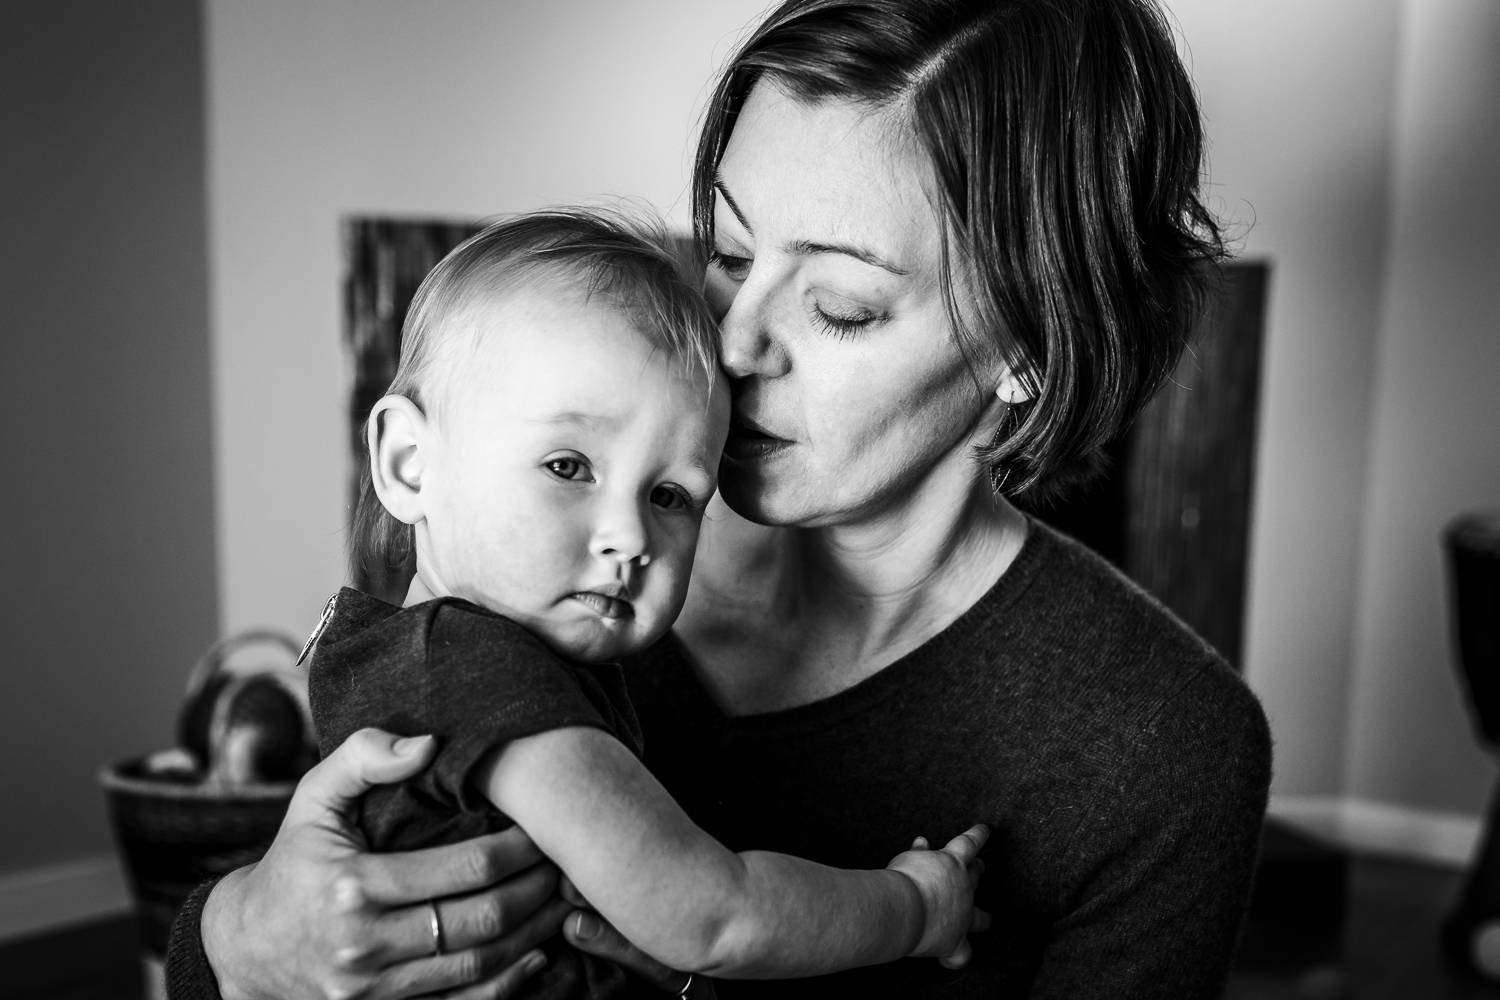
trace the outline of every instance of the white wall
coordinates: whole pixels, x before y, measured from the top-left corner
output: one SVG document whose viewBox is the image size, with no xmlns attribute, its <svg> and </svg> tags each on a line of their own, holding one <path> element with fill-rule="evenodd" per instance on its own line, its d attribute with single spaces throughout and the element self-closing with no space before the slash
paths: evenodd
<svg viewBox="0 0 1500 1000">
<path fill-rule="evenodd" d="M 1479 813 L 1494 784 L 1495 764 L 1479 752 L 1456 685 L 1439 533 L 1454 515 L 1480 508 L 1500 508 L 1500 144 L 1500 5 L 1491 0 L 1407 0 L 1402 25 L 1389 253 L 1385 273 L 1366 500 L 1347 764 L 1347 790 L 1352 796 L 1447 812 Z"/>
<path fill-rule="evenodd" d="M 1275 789 L 1278 794 L 1337 794 L 1342 783 L 1345 716 L 1376 321 L 1383 254 L 1398 1 L 1387 0 L 1168 0 L 1186 42 L 1188 62 L 1198 85 L 1211 144 L 1209 185 L 1215 208 L 1243 233 L 1244 252 L 1269 259 L 1272 264 L 1248 601 L 1246 673 L 1270 715 L 1276 743 Z"/>
<path fill-rule="evenodd" d="M 305 633 L 345 576 L 344 531 L 347 516 L 346 389 L 341 347 L 339 219 L 360 212 L 471 218 L 614 193 L 642 196 L 687 224 L 686 179 L 697 104 L 726 45 L 762 8 L 762 0 L 507 2 L 360 0 L 210 0 L 208 5 L 209 131 L 216 481 L 221 616 L 226 630 L 267 623 Z"/>
</svg>

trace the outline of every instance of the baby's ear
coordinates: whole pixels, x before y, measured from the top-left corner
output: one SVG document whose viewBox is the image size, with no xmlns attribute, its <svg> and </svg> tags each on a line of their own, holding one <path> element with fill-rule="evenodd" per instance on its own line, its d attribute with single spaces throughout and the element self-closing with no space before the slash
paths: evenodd
<svg viewBox="0 0 1500 1000">
<path fill-rule="evenodd" d="M 424 413 L 408 397 L 393 394 L 385 396 L 374 405 L 366 427 L 367 445 L 371 459 L 372 485 L 382 505 L 398 520 L 413 525 L 425 518 L 421 492 L 425 460 L 424 448 L 429 440 L 429 425 Z"/>
</svg>

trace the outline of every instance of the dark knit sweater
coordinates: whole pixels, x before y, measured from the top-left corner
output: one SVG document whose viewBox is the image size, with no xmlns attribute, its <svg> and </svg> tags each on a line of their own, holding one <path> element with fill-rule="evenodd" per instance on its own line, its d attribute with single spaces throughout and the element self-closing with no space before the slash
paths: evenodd
<svg viewBox="0 0 1500 1000">
<path fill-rule="evenodd" d="M 978 821 L 993 829 L 976 903 L 996 917 L 994 929 L 973 937 L 974 960 L 960 972 L 915 959 L 799 982 L 719 983 L 720 1000 L 748 997 L 1026 997 L 1058 1000 L 1220 997 L 1250 885 L 1270 775 L 1270 739 L 1261 706 L 1238 676 L 1172 615 L 1090 551 L 1035 523 L 1024 549 L 994 588 L 951 627 L 900 661 L 832 698 L 780 712 L 728 719 L 715 709 L 676 643 L 668 641 L 625 672 L 646 739 L 646 764 L 697 822 L 732 849 L 771 849 L 845 868 L 880 868 L 921 834 L 940 844 Z"/>
<path fill-rule="evenodd" d="M 674 639 L 625 666 L 645 738 L 647 764 L 697 822 L 731 848 L 777 850 L 842 867 L 881 868 L 919 834 L 941 842 L 979 821 L 994 828 L 977 902 L 997 918 L 991 931 L 973 937 L 975 959 L 963 971 L 944 971 L 935 960 L 912 960 L 810 980 L 719 984 L 719 997 L 969 997 L 1217 999 L 1220 995 L 1252 875 L 1270 775 L 1270 741 L 1263 713 L 1253 695 L 1217 655 L 1164 609 L 1091 552 L 1035 523 L 1024 549 L 994 588 L 952 626 L 900 661 L 832 698 L 781 712 L 727 719 L 711 703 Z M 178 1000 L 217 997 L 198 937 L 202 894 L 180 915 L 168 961 L 169 994 Z"/>
</svg>

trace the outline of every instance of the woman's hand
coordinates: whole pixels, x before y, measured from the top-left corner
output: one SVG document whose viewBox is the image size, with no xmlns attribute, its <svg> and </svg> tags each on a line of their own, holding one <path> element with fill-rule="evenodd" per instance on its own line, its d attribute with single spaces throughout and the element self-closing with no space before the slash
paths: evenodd
<svg viewBox="0 0 1500 1000">
<path fill-rule="evenodd" d="M 687 974 L 669 967 L 647 955 L 628 941 L 614 926 L 596 913 L 565 875 L 559 886 L 560 895 L 572 905 L 579 907 L 564 923 L 564 936 L 574 947 L 627 968 L 645 981 L 666 994 L 692 1000 L 715 1000 L 716 994 L 711 980 Z"/>
<path fill-rule="evenodd" d="M 428 765 L 436 745 L 428 736 L 401 740 L 369 728 L 356 733 L 301 780 L 275 841 L 262 861 L 230 874 L 213 889 L 201 918 L 203 944 L 225 1000 L 389 1000 L 432 993 L 481 1000 L 507 998 L 544 963 L 536 946 L 554 933 L 573 906 L 554 894 L 558 874 L 519 828 L 461 843 L 408 853 L 370 854 L 349 818 L 356 801 L 370 786 L 403 780 Z M 445 954 L 435 956 L 429 899 L 437 899 Z"/>
<path fill-rule="evenodd" d="M 917 888 L 926 909 L 926 925 L 920 941 L 911 954 L 915 957 L 938 957 L 945 968 L 956 969 L 968 964 L 973 952 L 966 934 L 987 929 L 990 923 L 989 915 L 973 907 L 973 895 L 983 871 L 983 862 L 976 857 L 988 840 L 990 830 L 982 824 L 973 827 L 953 839 L 941 850 L 930 850 L 926 838 L 918 837 L 911 849 L 893 859 L 887 867 L 909 877 Z"/>
</svg>

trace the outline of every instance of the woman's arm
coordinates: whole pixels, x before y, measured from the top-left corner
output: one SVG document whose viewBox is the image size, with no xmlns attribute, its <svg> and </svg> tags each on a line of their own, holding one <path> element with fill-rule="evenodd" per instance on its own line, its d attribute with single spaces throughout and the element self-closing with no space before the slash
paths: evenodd
<svg viewBox="0 0 1500 1000">
<path fill-rule="evenodd" d="M 1030 995 L 1037 1000 L 1114 1000 L 1146 996 L 1183 1000 L 1221 996 L 1252 882 L 1270 778 L 1271 744 L 1264 714 L 1248 688 L 1221 668 L 1204 671 L 1153 719 L 1124 768 L 1124 778 L 1107 798 L 1095 802 L 1064 853 L 1089 873 L 1071 911 L 1055 923 Z"/>
<path fill-rule="evenodd" d="M 612 737 L 594 728 L 573 726 L 506 743 L 476 770 L 476 781 L 498 808 L 515 820 L 562 869 L 597 910 L 651 957 L 676 968 L 735 978 L 784 978 L 809 976 L 916 955 L 950 956 L 957 965 L 968 957 L 964 937 L 971 927 L 973 886 L 978 876 L 977 854 L 988 834 L 981 828 L 967 832 L 942 851 L 915 850 L 899 856 L 885 871 L 846 871 L 771 852 L 732 853 L 694 824 L 642 764 Z"/>
<path fill-rule="evenodd" d="M 373 729 L 358 732 L 303 778 L 274 843 L 261 863 L 233 872 L 212 889 L 197 926 L 175 928 L 167 975 L 174 1000 L 312 1000 L 356 995 L 383 1000 L 468 988 L 464 996 L 499 998 L 510 996 L 539 966 L 536 945 L 553 934 L 572 906 L 554 896 L 556 872 L 518 828 L 463 843 L 404 854 L 366 854 L 348 816 L 355 799 L 372 785 L 402 780 L 428 765 L 434 741 L 402 741 Z M 437 896 L 447 953 L 433 958 L 428 899 Z"/>
</svg>

